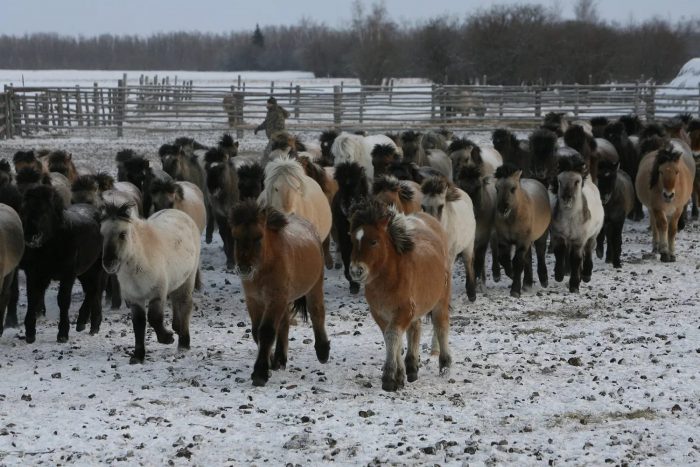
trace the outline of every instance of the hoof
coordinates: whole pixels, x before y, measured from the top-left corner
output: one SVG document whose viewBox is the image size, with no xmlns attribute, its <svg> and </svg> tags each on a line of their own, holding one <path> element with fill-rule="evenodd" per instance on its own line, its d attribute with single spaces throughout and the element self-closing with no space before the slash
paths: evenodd
<svg viewBox="0 0 700 467">
<path fill-rule="evenodd" d="M 415 382 L 418 378 L 418 372 L 407 372 L 407 381 L 410 383 Z"/>
<path fill-rule="evenodd" d="M 121 303 L 117 304 L 113 303 L 110 308 L 112 310 L 119 310 L 121 307 Z"/>
<path fill-rule="evenodd" d="M 227 270 L 231 270 L 235 269 L 235 262 L 233 261 L 227 261 L 226 266 Z"/>
<path fill-rule="evenodd" d="M 499 274 L 493 274 L 492 277 L 493 281 L 497 283 L 498 281 L 499 283 L 501 279 L 501 275 Z"/>
<path fill-rule="evenodd" d="M 337 270 L 342 268 L 343 267 L 342 263 L 335 263 L 334 268 Z"/>
<path fill-rule="evenodd" d="M 260 387 L 265 386 L 269 378 L 265 376 L 258 375 L 254 373 L 252 376 L 252 382 L 253 386 Z"/>
<path fill-rule="evenodd" d="M 660 258 L 661 261 L 664 262 L 674 262 L 675 260 L 675 256 L 667 253 L 661 253 Z"/>
<path fill-rule="evenodd" d="M 570 293 L 579 293 L 579 286 L 577 285 L 570 285 L 569 288 Z"/>
<path fill-rule="evenodd" d="M 591 275 L 582 275 L 581 278 L 582 281 L 586 283 L 589 283 L 591 279 Z"/>
<path fill-rule="evenodd" d="M 273 371 L 284 370 L 286 369 L 286 362 L 283 362 L 276 359 L 272 360 L 271 368 Z"/>
<path fill-rule="evenodd" d="M 30 344 L 34 343 L 36 339 L 35 335 L 31 335 L 27 334 L 25 337 L 25 339 L 26 343 Z"/>
<path fill-rule="evenodd" d="M 57 335 L 57 342 L 60 343 L 67 343 L 69 339 L 68 336 Z"/>
<path fill-rule="evenodd" d="M 613 262 L 613 267 L 616 269 L 621 269 L 622 267 L 621 262 L 617 261 L 619 262 Z"/>
<path fill-rule="evenodd" d="M 144 357 L 138 357 L 134 355 L 130 358 L 129 363 L 130 364 L 132 365 L 137 364 L 143 364 L 144 362 Z"/>
<path fill-rule="evenodd" d="M 530 292 L 532 290 L 533 284 L 527 283 L 522 285 L 522 291 L 526 292 Z"/>
<path fill-rule="evenodd" d="M 190 348 L 190 338 L 189 334 L 185 336 L 178 336 L 178 349 L 181 350 L 189 350 Z"/>
<path fill-rule="evenodd" d="M 540 281 L 540 284 L 542 288 L 547 288 L 548 286 L 548 281 L 546 280 L 542 281 Z"/>
<path fill-rule="evenodd" d="M 329 358 L 330 346 L 330 342 L 325 342 L 327 343 L 316 344 L 315 349 L 318 361 L 323 364 L 327 363 Z"/>
<path fill-rule="evenodd" d="M 173 333 L 171 332 L 168 332 L 157 335 L 157 341 L 162 344 L 172 344 L 174 341 Z"/>
<path fill-rule="evenodd" d="M 87 324 L 78 322 L 77 324 L 76 322 L 76 330 L 77 332 L 81 332 L 85 330 L 86 329 L 86 325 Z"/>
<path fill-rule="evenodd" d="M 604 254 L 603 250 L 596 250 L 596 255 L 598 259 L 602 259 Z"/>
<path fill-rule="evenodd" d="M 521 296 L 521 292 L 520 291 L 512 290 L 510 292 L 511 297 L 518 298 L 522 297 Z"/>
<path fill-rule="evenodd" d="M 394 392 L 398 390 L 398 385 L 395 380 L 391 379 L 392 380 L 383 380 L 382 383 L 382 389 L 385 391 L 390 392 Z"/>
<path fill-rule="evenodd" d="M 99 333 L 100 327 L 98 326 L 96 327 L 91 327 L 90 331 L 89 332 L 90 335 L 97 335 Z"/>
<path fill-rule="evenodd" d="M 7 315 L 5 320 L 4 327 L 7 328 L 14 328 L 18 327 L 18 322 L 16 316 L 14 316 L 10 318 L 11 315 Z"/>
<path fill-rule="evenodd" d="M 360 286 L 358 283 L 352 282 L 350 284 L 350 293 L 353 294 L 358 294 L 360 290 Z"/>
<path fill-rule="evenodd" d="M 206 244 L 211 244 L 213 240 L 213 234 L 206 234 L 205 241 Z"/>
</svg>

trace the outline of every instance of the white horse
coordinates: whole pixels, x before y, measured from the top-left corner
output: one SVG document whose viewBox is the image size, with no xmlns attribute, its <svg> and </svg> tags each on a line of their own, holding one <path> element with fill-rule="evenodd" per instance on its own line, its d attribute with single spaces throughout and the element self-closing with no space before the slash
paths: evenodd
<svg viewBox="0 0 700 467">
<path fill-rule="evenodd" d="M 303 167 L 297 161 L 287 158 L 271 160 L 265 167 L 265 187 L 258 200 L 261 206 L 270 206 L 286 214 L 295 214 L 308 220 L 315 227 L 320 237 L 327 245 L 332 223 L 331 212 L 327 197 L 317 182 L 305 174 Z"/>
<path fill-rule="evenodd" d="M 151 184 L 151 194 L 155 211 L 159 211 L 165 209 L 175 209 L 183 212 L 190 216 L 202 234 L 206 226 L 206 209 L 203 192 L 196 185 L 190 182 L 169 180 L 154 180 Z"/>
<path fill-rule="evenodd" d="M 336 137 L 331 148 L 331 152 L 334 157 L 334 165 L 337 166 L 342 163 L 347 162 L 356 162 L 365 169 L 367 175 L 369 180 L 373 180 L 374 176 L 374 170 L 371 153 L 376 145 L 388 145 L 394 148 L 398 154 L 403 154 L 392 138 L 385 135 L 374 135 L 364 136 L 344 132 Z"/>
<path fill-rule="evenodd" d="M 592 274 L 592 259 L 596 246 L 596 240 L 604 222 L 604 211 L 598 188 L 586 174 L 586 166 L 584 160 L 578 154 L 559 159 L 559 173 L 557 177 L 558 187 L 556 203 L 553 212 L 551 227 L 551 238 L 555 259 L 555 280 L 561 283 L 568 265 L 570 272 L 569 290 L 578 293 L 580 281 L 589 282 Z"/>
<path fill-rule="evenodd" d="M 145 220 L 136 217 L 131 206 L 106 203 L 101 228 L 103 240 L 102 266 L 109 274 L 116 274 L 121 285 L 121 293 L 131 308 L 135 339 L 135 351 L 129 363 L 143 363 L 145 355 L 145 334 L 146 318 L 157 334 L 158 343 L 169 344 L 173 342 L 173 333 L 165 328 L 163 322 L 163 307 L 169 297 L 173 311 L 172 328 L 178 335 L 178 348 L 189 349 L 190 345 L 189 323 L 193 306 L 192 295 L 199 268 L 201 237 L 200 229 L 188 215 L 178 210 L 168 209 L 157 212 Z"/>
</svg>

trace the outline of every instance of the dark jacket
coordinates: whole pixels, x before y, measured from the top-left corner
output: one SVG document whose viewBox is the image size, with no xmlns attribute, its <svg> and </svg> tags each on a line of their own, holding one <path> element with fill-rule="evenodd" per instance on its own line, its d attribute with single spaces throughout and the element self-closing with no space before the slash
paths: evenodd
<svg viewBox="0 0 700 467">
<path fill-rule="evenodd" d="M 269 138 L 276 132 L 285 130 L 285 120 L 290 116 L 289 112 L 279 105 L 275 104 L 267 112 L 265 120 L 256 128 L 256 132 L 264 129 L 267 136 Z"/>
</svg>

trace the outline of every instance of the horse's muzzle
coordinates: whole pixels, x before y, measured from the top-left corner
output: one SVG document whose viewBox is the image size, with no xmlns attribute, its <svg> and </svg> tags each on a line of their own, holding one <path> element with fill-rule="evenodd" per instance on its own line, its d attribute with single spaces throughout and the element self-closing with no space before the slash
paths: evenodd
<svg viewBox="0 0 700 467">
<path fill-rule="evenodd" d="M 357 282 L 362 283 L 366 282 L 368 277 L 369 271 L 367 267 L 364 263 L 358 262 L 354 262 L 350 264 L 349 273 L 352 279 Z"/>
<path fill-rule="evenodd" d="M 240 264 L 235 267 L 235 270 L 237 274 L 241 279 L 242 280 L 249 280 L 253 278 L 255 271 L 255 269 L 249 266 L 241 266 Z"/>
<path fill-rule="evenodd" d="M 121 262 L 117 260 L 111 261 L 104 261 L 103 259 L 102 266 L 103 264 L 103 269 L 109 274 L 115 274 L 119 271 L 121 264 Z"/>
<path fill-rule="evenodd" d="M 607 205 L 611 198 L 611 194 L 609 193 L 610 194 L 606 194 L 602 196 L 601 197 L 601 201 L 603 205 Z"/>
<path fill-rule="evenodd" d="M 42 246 L 44 242 L 44 237 L 42 233 L 40 233 L 32 236 L 30 240 L 28 241 L 25 240 L 26 245 L 30 248 L 38 248 Z"/>
<path fill-rule="evenodd" d="M 665 202 L 669 203 L 673 201 L 675 197 L 675 192 L 672 192 L 670 193 L 664 190 L 663 193 L 663 198 Z"/>
</svg>

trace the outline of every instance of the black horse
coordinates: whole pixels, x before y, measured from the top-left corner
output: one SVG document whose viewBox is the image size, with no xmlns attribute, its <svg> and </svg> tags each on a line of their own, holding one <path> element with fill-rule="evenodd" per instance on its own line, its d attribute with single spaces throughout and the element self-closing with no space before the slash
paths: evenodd
<svg viewBox="0 0 700 467">
<path fill-rule="evenodd" d="M 262 192 L 264 187 L 264 169 L 261 164 L 256 162 L 252 163 L 244 164 L 237 168 L 238 184 L 240 200 L 253 199 L 257 200 L 257 199 Z"/>
<path fill-rule="evenodd" d="M 133 184 L 141 190 L 143 206 L 141 211 L 146 218 L 150 215 L 152 208 L 152 200 L 150 187 L 153 180 L 157 179 L 163 181 L 169 181 L 173 179 L 163 170 L 151 167 L 149 161 L 140 156 L 135 156 L 128 159 L 123 162 L 123 178 L 118 181 L 127 181 Z"/>
<path fill-rule="evenodd" d="M 104 285 L 105 276 L 101 263 L 102 242 L 98 211 L 91 205 L 73 205 L 65 209 L 57 192 L 50 186 L 38 185 L 28 190 L 24 195 L 21 212 L 26 248 L 20 267 L 26 272 L 28 305 L 25 319 L 26 341 L 31 344 L 36 339 L 36 316 L 42 306 L 46 289 L 52 280 L 59 280 L 58 303 L 60 314 L 58 342 L 67 342 L 69 331 L 69 312 L 72 288 L 76 278 L 81 282 L 85 297 L 79 311 L 76 330 L 83 331 L 89 318 L 91 335 L 99 331 L 102 318 L 101 295 Z"/>
<path fill-rule="evenodd" d="M 229 217 L 234 205 L 239 201 L 238 175 L 231 163 L 228 155 L 219 149 L 215 148 L 207 151 L 205 158 L 206 186 L 213 214 L 215 218 L 222 241 L 227 260 L 227 268 L 235 267 L 234 243 L 229 222 Z"/>
</svg>

